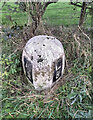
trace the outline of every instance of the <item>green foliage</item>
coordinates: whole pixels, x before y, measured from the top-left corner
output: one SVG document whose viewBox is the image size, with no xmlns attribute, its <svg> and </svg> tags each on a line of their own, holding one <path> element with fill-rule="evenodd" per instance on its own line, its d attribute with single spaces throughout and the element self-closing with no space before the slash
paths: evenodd
<svg viewBox="0 0 93 120">
<path fill-rule="evenodd" d="M 3 74 L 2 72 L 2 77 L 5 76 L 7 78 L 11 76 L 9 75 L 13 75 L 16 74 L 21 71 L 21 68 L 18 68 L 19 64 L 20 66 L 20 62 L 17 54 L 16 56 L 15 54 L 10 57 L 9 58 L 4 55 L 6 54 L 3 54 L 1 61 L 0 61 L 2 65 L 2 70 Z"/>
</svg>

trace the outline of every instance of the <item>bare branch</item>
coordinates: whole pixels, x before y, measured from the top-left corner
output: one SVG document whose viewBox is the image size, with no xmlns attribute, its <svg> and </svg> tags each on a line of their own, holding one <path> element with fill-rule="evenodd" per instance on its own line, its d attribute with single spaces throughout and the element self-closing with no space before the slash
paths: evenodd
<svg viewBox="0 0 93 120">
<path fill-rule="evenodd" d="M 2 6 L 2 9 L 6 3 L 5 1 Z"/>
<path fill-rule="evenodd" d="M 79 2 L 71 2 L 73 1 L 69 2 L 72 4 L 70 5 L 74 5 L 82 8 L 84 6 L 79 4 L 81 3 Z M 91 7 L 86 7 L 86 9 L 91 9 Z"/>
<path fill-rule="evenodd" d="M 53 1 L 55 2 L 51 1 L 52 2 L 46 2 L 44 7 L 43 10 L 45 11 L 47 7 L 49 4 L 58 2 L 58 0 Z"/>
</svg>

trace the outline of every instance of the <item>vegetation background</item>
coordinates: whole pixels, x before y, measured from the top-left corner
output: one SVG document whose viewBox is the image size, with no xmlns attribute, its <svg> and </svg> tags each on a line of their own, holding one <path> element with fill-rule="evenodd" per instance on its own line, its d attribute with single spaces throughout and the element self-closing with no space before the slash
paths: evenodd
<svg viewBox="0 0 93 120">
<path fill-rule="evenodd" d="M 64 3 L 62 2 L 53 3 L 48 6 L 42 18 L 42 19 L 35 32 L 34 35 L 45 34 L 54 36 L 59 39 L 62 43 L 64 47 L 66 58 L 66 65 L 64 75 L 62 79 L 51 89 L 46 91 L 39 92 L 34 90 L 34 88 L 26 83 L 26 78 L 24 75 L 22 67 L 21 58 L 22 50 L 24 46 L 31 36 L 30 37 L 31 31 L 31 25 L 32 21 L 31 16 L 28 12 L 24 3 L 12 2 L 6 2 L 5 5 L 2 1 L 0 4 L 0 17 L 1 21 L 0 26 L 0 34 L 1 36 L 0 43 L 2 50 L 2 54 L 0 60 L 0 65 L 2 65 L 2 72 L 0 72 L 0 78 L 2 78 L 2 92 L 2 96 L 0 92 L 1 100 L 0 99 L 1 104 L 1 114 L 0 112 L 1 119 L 12 118 L 51 118 L 53 119 L 58 118 L 62 119 L 69 118 L 93 118 L 92 93 L 93 95 L 92 83 L 93 79 L 92 62 L 92 49 L 91 51 L 92 43 L 92 31 L 93 29 L 91 20 L 93 15 L 90 11 L 90 9 L 87 9 L 84 19 L 84 22 L 82 26 L 78 26 L 81 12 L 81 7 L 74 6 L 67 2 Z M 89 7 L 91 8 L 92 4 Z"/>
</svg>

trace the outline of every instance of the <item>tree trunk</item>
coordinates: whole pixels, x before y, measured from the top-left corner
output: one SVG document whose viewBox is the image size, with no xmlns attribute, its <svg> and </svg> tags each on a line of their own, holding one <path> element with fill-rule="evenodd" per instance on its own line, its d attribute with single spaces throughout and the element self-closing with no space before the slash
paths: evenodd
<svg viewBox="0 0 93 120">
<path fill-rule="evenodd" d="M 31 32 L 34 36 L 35 31 L 39 25 L 39 24 L 41 20 L 41 18 L 36 16 L 35 17 L 32 23 L 31 28 Z"/>
<path fill-rule="evenodd" d="M 29 3 L 27 3 L 27 8 L 26 6 L 27 11 L 26 9 L 28 15 L 28 19 L 27 26 L 31 25 L 32 22 L 30 12 L 29 7 Z"/>
<path fill-rule="evenodd" d="M 83 25 L 86 12 L 86 5 L 87 7 L 86 2 L 83 2 L 81 12 L 79 23 L 79 26 L 82 26 Z"/>
<path fill-rule="evenodd" d="M 51 1 L 40 3 L 42 2 L 36 2 L 38 3 L 32 2 L 30 4 L 30 12 L 32 19 L 31 32 L 32 35 L 34 35 L 35 31 L 39 25 L 41 20 L 42 20 L 42 17 L 45 12 L 45 11 L 49 4 L 54 3 L 55 3 L 59 0 L 55 0 L 54 2 L 49 2 Z"/>
<path fill-rule="evenodd" d="M 91 47 L 92 59 L 91 58 L 92 62 L 92 68 L 93 68 L 93 4 L 91 4 Z M 93 73 L 93 69 L 92 69 L 92 73 Z M 92 75 L 93 78 L 93 74 Z"/>
</svg>

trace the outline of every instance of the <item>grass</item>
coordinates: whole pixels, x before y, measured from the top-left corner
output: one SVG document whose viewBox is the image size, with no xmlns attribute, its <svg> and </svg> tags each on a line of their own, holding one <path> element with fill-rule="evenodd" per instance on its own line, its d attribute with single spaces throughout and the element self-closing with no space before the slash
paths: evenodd
<svg viewBox="0 0 93 120">
<path fill-rule="evenodd" d="M 9 2 L 3 7 L 2 12 L 2 24 L 6 26 L 11 26 L 15 25 L 15 21 L 18 25 L 23 25 L 27 23 L 27 13 L 25 12 L 20 11 L 19 9 L 19 5 L 17 5 L 12 2 L 12 3 Z M 17 12 L 13 12 L 15 7 L 17 8 L 16 11 Z M 11 19 L 10 21 L 10 17 L 11 15 Z M 9 6 L 9 7 L 8 8 L 8 6 Z M 9 10 L 10 9 L 12 10 Z M 7 12 L 7 10 L 8 10 L 8 11 Z"/>
<path fill-rule="evenodd" d="M 25 13 L 13 13 L 15 14 L 9 13 L 4 13 L 3 15 L 5 16 L 2 16 L 2 19 L 3 23 L 1 23 L 8 26 L 9 25 L 15 25 L 15 22 L 19 24 L 17 25 L 23 25 L 27 23 L 27 14 Z M 12 19 L 13 21 L 8 20 L 8 21 L 5 20 L 8 19 L 9 16 L 12 16 Z M 6 17 L 7 17 L 8 18 L 6 18 Z"/>
<path fill-rule="evenodd" d="M 70 3 L 63 2 L 59 2 L 54 4 L 49 5 L 49 6 L 46 11 L 43 18 L 45 19 L 48 24 L 53 25 L 63 25 L 67 26 L 72 25 L 77 25 L 79 23 L 79 19 L 81 11 L 81 8 L 73 6 L 74 5 L 70 5 Z M 90 25 L 91 21 L 90 15 L 88 15 L 86 21 L 85 22 L 85 26 L 86 24 L 90 26 L 89 23 Z M 87 11 L 88 13 L 88 10 Z"/>
<path fill-rule="evenodd" d="M 73 10 L 75 7 L 71 5 L 70 7 L 69 3 L 57 3 L 55 4 L 51 4 L 47 9 L 44 16 L 44 19 L 48 19 L 49 24 L 58 25 L 67 25 L 78 24 L 79 18 L 76 18 L 80 16 L 80 8 L 79 8 L 75 10 Z M 56 22 L 55 20 L 56 18 Z"/>
<path fill-rule="evenodd" d="M 56 32 L 52 35 L 54 36 L 58 32 L 56 36 L 63 44 L 65 51 L 67 65 L 66 66 L 64 74 L 63 79 L 51 89 L 46 91 L 38 92 L 31 86 L 23 82 L 21 82 L 26 80 L 22 70 L 21 59 L 21 52 L 23 51 L 17 51 L 13 53 L 17 48 L 17 47 L 21 42 L 22 44 L 22 36 L 20 35 L 22 31 L 17 29 L 11 29 L 12 23 L 5 19 L 6 13 L 3 14 L 3 36 L 0 42 L 2 42 L 2 57 L 0 61 L 0 64 L 2 64 L 2 100 L 0 101 L 2 104 L 2 113 L 0 113 L 1 118 L 9 119 L 12 118 L 51 118 L 53 119 L 58 118 L 63 119 L 70 118 L 68 119 L 79 118 L 93 118 L 93 106 L 91 105 L 92 101 L 92 96 L 93 92 L 92 85 L 92 74 L 91 55 L 90 40 L 79 30 L 76 28 L 67 28 L 63 27 L 62 31 L 57 31 L 60 30 L 55 27 Z M 25 19 L 24 13 L 15 13 L 16 14 L 11 14 L 11 15 L 16 22 L 16 17 L 19 17 L 20 21 L 17 23 L 22 25 L 25 23 L 21 20 Z M 45 16 L 51 16 L 52 12 L 48 14 L 46 10 Z M 47 9 L 54 8 L 55 4 L 49 6 L 50 8 Z M 66 23 L 72 25 L 67 21 L 63 21 L 63 22 L 66 26 Z M 61 8 L 61 5 L 57 3 L 56 8 L 60 6 Z M 3 11 L 3 12 L 7 10 L 7 9 L 6 5 Z M 76 39 L 72 36 L 76 34 Z M 23 14 L 21 18 L 19 14 Z M 67 5 L 64 2 L 65 6 Z M 52 28 L 53 30 L 52 25 L 50 31 Z M 80 47 L 79 45 L 78 43 L 80 43 Z M 56 13 L 55 10 L 54 13 Z M 77 38 L 78 42 L 76 40 Z M 53 23 L 54 24 L 57 22 Z M 60 23 L 59 21 L 58 24 Z"/>
<path fill-rule="evenodd" d="M 12 57 L 8 57 L 11 53 L 16 47 L 14 43 L 15 43 L 19 43 L 19 39 L 13 36 L 9 39 L 2 38 L 2 44 L 4 45 L 2 51 L 3 51 L 2 58 L 2 65 L 3 63 L 2 70 L 3 70 L 2 79 L 3 86 L 2 93 L 3 97 L 1 101 L 2 103 L 2 112 L 1 117 L 6 119 L 9 118 L 51 118 L 53 119 L 58 118 L 62 119 L 71 118 L 92 118 L 92 114 L 93 108 L 91 105 L 92 99 L 92 93 L 93 93 L 91 81 L 92 81 L 92 76 L 91 78 L 92 71 L 92 67 L 89 61 L 91 60 L 91 58 L 89 54 L 87 58 L 87 56 L 89 49 L 86 50 L 87 47 L 81 46 L 81 47 L 80 51 L 85 49 L 86 54 L 86 60 L 83 64 L 82 62 L 82 58 L 76 57 L 76 52 L 74 47 L 71 48 L 73 52 L 72 56 L 68 54 L 70 53 L 70 47 L 67 46 L 69 45 L 71 46 L 73 40 L 73 45 L 75 44 L 74 41 L 73 37 L 69 36 L 70 35 L 71 35 L 72 30 L 68 31 L 65 29 L 61 38 L 67 37 L 66 42 L 64 41 L 62 42 L 65 49 L 66 58 L 70 63 L 70 67 L 66 68 L 69 69 L 66 71 L 65 69 L 65 73 L 63 78 L 64 82 L 60 83 L 58 87 L 56 86 L 50 90 L 48 91 L 39 92 L 35 91 L 33 87 L 25 84 L 22 81 L 26 79 L 24 75 L 23 75 L 20 57 L 21 56 L 21 52 L 20 51 L 15 53 L 10 56 Z M 81 32 L 80 34 L 77 34 L 80 38 L 84 40 L 84 36 L 81 36 Z M 13 44 L 11 40 L 15 40 Z M 87 43 L 86 42 L 85 46 L 89 44 Z M 83 42 L 85 41 L 80 41 Z M 8 48 L 8 53 L 7 51 Z"/>
<path fill-rule="evenodd" d="M 49 5 L 43 17 L 43 21 L 50 25 L 54 25 L 52 26 L 58 25 L 58 26 L 62 25 L 66 26 L 77 25 L 79 23 L 79 19 L 81 10 L 81 8 L 77 7 L 73 7 L 75 6 L 68 4 L 70 3 L 57 2 L 59 3 L 56 3 Z M 27 13 L 25 12 L 20 12 L 18 5 L 16 5 L 13 3 L 8 3 L 3 7 L 2 12 L 3 12 L 2 17 L 2 24 L 6 25 L 9 26 L 7 25 L 11 25 L 15 22 L 17 22 L 18 25 L 23 25 L 27 23 Z M 86 17 L 85 23 L 84 25 L 88 27 L 89 26 L 90 28 L 91 24 L 91 16 L 88 14 L 87 19 Z M 8 16 L 12 16 L 11 17 L 14 22 L 12 22 L 9 20 Z M 13 12 L 15 5 L 17 8 L 17 12 Z M 8 7 L 10 4 L 10 8 L 13 9 L 7 12 L 7 9 L 9 9 Z M 88 10 L 86 11 L 88 12 Z"/>
</svg>

